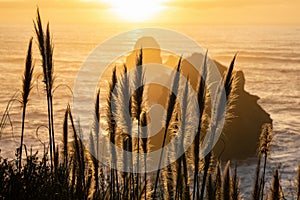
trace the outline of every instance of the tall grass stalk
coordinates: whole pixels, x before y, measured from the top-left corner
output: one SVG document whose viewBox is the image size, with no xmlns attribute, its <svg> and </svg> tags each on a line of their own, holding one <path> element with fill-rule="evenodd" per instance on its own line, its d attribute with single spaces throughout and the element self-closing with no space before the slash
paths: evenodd
<svg viewBox="0 0 300 200">
<path fill-rule="evenodd" d="M 63 124 L 63 148 L 64 162 L 66 166 L 68 162 L 68 117 L 70 108 L 68 104 L 66 111 L 65 112 Z"/>
<path fill-rule="evenodd" d="M 216 196 L 216 191 L 213 178 L 211 172 L 208 176 L 208 181 L 206 191 L 206 195 L 208 200 L 213 200 L 217 199 Z"/>
<path fill-rule="evenodd" d="M 87 194 L 89 190 L 88 191 L 89 183 L 89 178 L 87 182 L 86 183 L 85 171 L 86 173 L 85 164 L 85 151 L 84 146 L 78 136 L 80 133 L 80 126 L 76 129 L 71 111 L 69 109 L 69 118 L 71 122 L 73 133 L 74 143 L 73 168 L 73 174 L 77 174 L 72 176 L 74 177 L 72 178 L 76 178 L 76 185 L 75 189 L 76 191 L 75 193 L 78 199 L 86 199 L 88 195 Z M 78 167 L 78 170 L 75 169 Z M 79 131 L 77 134 L 77 130 Z"/>
<path fill-rule="evenodd" d="M 189 128 L 188 121 L 188 105 L 189 97 L 188 99 L 189 91 L 189 78 L 187 78 L 186 84 L 184 89 L 181 110 L 182 119 L 181 117 L 180 136 L 180 148 L 182 153 L 183 151 L 183 155 L 181 156 L 182 160 L 183 170 L 183 177 L 184 181 L 182 187 L 183 185 L 184 195 L 184 199 L 190 199 L 189 188 L 188 172 L 187 167 L 187 156 L 185 151 L 184 150 L 184 143 L 186 135 L 185 134 L 189 132 L 188 130 Z"/>
<path fill-rule="evenodd" d="M 141 122 L 141 127 L 144 127 L 144 129 L 142 129 L 142 147 L 144 155 L 144 185 L 145 183 L 144 198 L 146 200 L 147 198 L 147 166 L 147 160 L 148 146 L 148 132 L 146 127 L 147 125 L 147 116 L 145 112 L 142 113 Z"/>
<path fill-rule="evenodd" d="M 99 186 L 99 179 L 98 175 L 99 165 L 98 161 L 99 157 L 99 136 L 100 132 L 99 128 L 100 118 L 100 89 L 98 89 L 96 96 L 95 107 L 94 126 L 94 130 L 95 138 L 92 133 L 91 136 L 91 151 L 94 152 L 95 157 L 92 158 L 93 168 L 94 172 L 95 190 L 97 193 Z M 96 146 L 95 148 L 94 141 L 95 139 L 96 141 Z"/>
<path fill-rule="evenodd" d="M 237 55 L 238 54 L 236 54 L 231 62 L 231 63 L 228 69 L 226 74 L 225 79 L 224 85 L 227 99 L 228 99 L 230 94 L 232 90 L 232 85 L 234 78 L 233 71 Z"/>
<path fill-rule="evenodd" d="M 255 180 L 254 186 L 254 190 L 252 194 L 252 199 L 255 200 L 259 200 L 260 198 L 261 189 L 260 186 L 260 174 L 261 160 L 261 156 L 259 153 L 259 157 L 256 169 Z"/>
<path fill-rule="evenodd" d="M 215 104 L 215 110 L 212 111 L 211 128 L 210 126 L 212 136 L 210 136 L 211 140 L 209 144 L 211 148 L 213 143 L 215 133 L 218 127 L 218 122 L 219 122 L 221 118 L 225 117 L 223 112 L 220 112 L 220 108 L 219 108 L 221 104 L 220 100 L 224 98 L 222 98 L 223 92 L 222 94 L 222 89 L 224 86 L 226 96 L 227 104 L 229 101 L 228 102 L 229 98 L 232 88 L 232 84 L 234 79 L 234 77 L 233 71 L 235 63 L 236 57 L 236 54 L 231 62 L 231 63 L 223 80 L 223 84 L 221 81 L 217 89 L 218 91 L 213 103 Z M 205 157 L 205 164 L 203 178 L 200 196 L 200 200 L 203 200 L 204 196 L 204 193 L 206 185 L 206 181 L 210 162 L 211 162 L 212 152 L 210 151 Z"/>
<path fill-rule="evenodd" d="M 49 92 L 50 111 L 51 125 L 52 143 L 54 155 L 55 155 L 55 140 L 54 127 L 53 104 L 53 93 L 52 91 L 54 78 L 53 77 L 53 70 L 54 72 L 53 63 L 53 50 L 54 48 L 52 44 L 52 39 L 50 33 L 50 28 L 49 23 L 47 23 L 46 34 L 46 49 L 47 67 L 47 77 L 49 84 L 48 82 L 49 88 L 48 86 Z M 57 163 L 53 163 L 55 164 L 56 167 L 57 165 Z M 56 168 L 55 169 L 56 171 Z"/>
<path fill-rule="evenodd" d="M 300 200 L 300 164 L 298 168 L 297 181 L 297 200 Z"/>
<path fill-rule="evenodd" d="M 176 181 L 175 200 L 179 199 L 183 199 L 182 198 L 184 192 L 183 185 L 183 181 L 182 164 L 181 159 L 178 159 L 176 162 L 177 166 Z"/>
<path fill-rule="evenodd" d="M 223 181 L 222 191 L 223 197 L 222 199 L 225 200 L 231 200 L 231 187 L 232 189 L 231 182 L 230 165 L 230 161 L 228 161 L 224 170 Z"/>
<path fill-rule="evenodd" d="M 239 200 L 240 198 L 239 184 L 239 180 L 237 174 L 237 166 L 235 165 L 233 178 L 232 179 L 232 189 L 231 193 L 232 197 L 232 200 Z"/>
<path fill-rule="evenodd" d="M 21 171 L 22 161 L 22 152 L 24 133 L 25 129 L 25 125 L 26 109 L 30 92 L 32 88 L 32 79 L 34 67 L 32 63 L 32 37 L 29 42 L 26 60 L 25 68 L 22 83 L 23 81 L 23 84 L 21 93 L 21 101 L 23 110 L 22 113 L 22 127 L 21 132 L 20 151 L 20 157 L 19 168 L 19 172 Z"/>
<path fill-rule="evenodd" d="M 166 175 L 166 188 L 165 190 L 167 191 L 166 195 L 167 199 L 175 199 L 175 195 L 177 195 L 173 192 L 176 192 L 174 185 L 176 185 L 175 180 L 173 166 L 175 165 L 171 164 L 167 166 Z M 168 156 L 168 163 L 170 163 L 170 156 Z"/>
<path fill-rule="evenodd" d="M 179 77 L 181 66 L 182 57 L 180 57 L 176 70 L 175 76 L 173 80 L 172 91 L 169 97 L 167 108 L 167 113 L 165 123 L 165 128 L 162 145 L 161 146 L 161 151 L 159 159 L 158 168 L 156 175 L 155 183 L 154 187 L 154 191 L 153 196 L 155 200 L 156 197 L 157 187 L 158 185 L 161 168 L 162 156 L 163 156 L 164 148 L 166 140 L 166 137 L 168 133 L 169 124 L 170 124 L 173 112 L 176 102 L 176 96 L 178 92 L 180 76 Z"/>
<path fill-rule="evenodd" d="M 179 137 L 175 139 L 178 141 L 178 152 L 180 153 L 184 153 L 178 158 L 176 162 L 177 166 L 177 175 L 175 199 L 178 199 L 182 195 L 184 199 L 188 199 L 190 198 L 189 191 L 188 180 L 186 154 L 184 150 L 184 147 L 185 133 L 188 132 L 188 121 L 187 123 L 188 118 L 187 114 L 188 108 L 188 77 L 183 91 L 183 96 L 181 104 L 181 116 L 180 127 L 178 135 L 174 137 Z"/>
<path fill-rule="evenodd" d="M 46 33 L 44 32 L 40 15 L 39 10 L 40 9 L 37 9 L 37 13 L 36 22 L 34 22 L 34 25 L 37 38 L 40 52 L 42 59 L 42 66 L 44 79 L 43 82 L 45 83 L 46 89 L 47 98 L 48 116 L 48 122 L 49 138 L 50 154 L 51 166 L 51 170 L 53 170 L 53 164 L 52 162 L 55 151 L 54 124 L 53 119 L 53 103 L 52 98 L 53 76 L 53 62 L 52 58 L 53 54 L 53 47 L 51 38 L 50 33 L 49 22 L 47 25 Z"/>
<path fill-rule="evenodd" d="M 132 130 L 132 120 L 130 115 L 132 110 L 132 105 L 130 101 L 131 88 L 130 87 L 130 81 L 128 76 L 127 71 L 128 70 L 126 65 L 124 65 L 123 68 L 123 72 L 118 93 L 118 98 L 119 102 L 118 105 L 118 109 L 120 116 L 121 121 L 121 125 L 124 131 L 123 136 L 124 140 L 123 142 L 124 154 L 126 154 L 126 150 L 128 152 L 133 152 Z M 131 198 L 135 199 L 138 192 L 136 191 L 134 178 L 134 174 L 130 173 L 129 176 L 129 183 L 131 184 L 127 187 L 131 189 L 132 193 L 130 198 Z M 123 157 L 125 161 L 128 165 L 130 172 L 132 172 L 133 172 L 133 158 L 131 153 L 127 156 L 128 155 L 124 155 Z"/>
<path fill-rule="evenodd" d="M 109 91 L 107 101 L 108 108 L 107 110 L 107 114 L 108 132 L 109 136 L 111 145 L 110 147 L 112 163 L 110 164 L 113 166 L 111 170 L 111 174 L 110 187 L 112 191 L 112 198 L 117 198 L 113 196 L 115 193 L 115 180 L 117 175 L 115 169 L 117 158 L 115 150 L 113 146 L 114 143 L 115 145 L 116 129 L 116 122 L 114 118 L 114 114 L 116 113 L 116 98 L 118 98 L 117 90 L 115 90 L 115 89 L 117 82 L 116 68 L 114 68 L 112 72 L 112 79 L 109 85 Z"/>
<path fill-rule="evenodd" d="M 139 189 L 140 179 L 139 168 L 139 164 L 140 160 L 139 156 L 140 150 L 140 134 L 141 116 L 143 104 L 144 83 L 144 79 L 143 62 L 143 51 L 141 48 L 139 55 L 138 55 L 136 60 L 135 77 L 133 85 L 133 88 L 137 88 L 133 95 L 132 106 L 132 117 L 136 119 L 137 119 L 138 124 L 137 147 L 137 181 L 136 179 L 137 187 L 137 192 Z"/>
<path fill-rule="evenodd" d="M 199 199 L 202 200 L 204 199 L 204 195 L 206 186 L 207 177 L 209 173 L 209 172 L 212 156 L 210 151 L 204 158 L 204 171 L 202 181 L 201 190 Z"/>
<path fill-rule="evenodd" d="M 223 182 L 221 168 L 221 164 L 222 163 L 218 162 L 216 168 L 215 177 L 216 175 L 215 180 L 215 191 L 216 199 L 221 199 L 222 197 L 222 186 Z"/>
<path fill-rule="evenodd" d="M 199 165 L 200 145 L 200 137 L 202 120 L 205 104 L 205 97 L 206 93 L 205 88 L 205 82 L 207 74 L 207 51 L 204 58 L 204 59 L 201 76 L 200 74 L 199 78 L 198 89 L 197 93 L 197 97 L 199 108 L 199 120 L 197 132 L 195 136 L 194 149 L 194 176 L 193 195 L 193 200 L 197 197 L 198 200 L 199 192 L 199 181 L 198 177 L 199 171 Z"/>
<path fill-rule="evenodd" d="M 96 95 L 95 105 L 94 122 L 94 132 L 95 136 L 94 138 L 96 141 L 96 145 L 95 149 L 94 149 L 97 160 L 99 157 L 98 158 L 99 154 L 99 137 L 100 131 L 99 127 L 100 119 L 100 89 L 98 89 Z"/>
<path fill-rule="evenodd" d="M 267 162 L 268 155 L 270 154 L 270 147 L 272 139 L 272 135 L 273 136 L 271 124 L 264 124 L 262 128 L 262 131 L 260 137 L 259 154 L 263 156 L 264 158 L 263 172 L 262 175 L 260 183 L 261 195 L 261 200 L 263 200 L 264 195 L 265 177 Z"/>
<path fill-rule="evenodd" d="M 279 175 L 278 169 L 276 169 L 274 175 L 273 174 L 273 179 L 271 191 L 271 199 L 274 200 L 280 200 L 282 199 L 281 190 Z"/>
</svg>

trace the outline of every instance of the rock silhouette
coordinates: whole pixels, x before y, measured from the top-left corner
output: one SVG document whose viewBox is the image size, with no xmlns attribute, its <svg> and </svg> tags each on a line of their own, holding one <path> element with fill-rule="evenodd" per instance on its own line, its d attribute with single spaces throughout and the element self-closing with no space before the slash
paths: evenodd
<svg viewBox="0 0 300 200">
<path fill-rule="evenodd" d="M 248 93 L 244 88 L 246 80 L 242 71 L 235 71 L 235 80 L 236 80 L 232 94 L 234 96 L 234 100 L 230 102 L 229 110 L 231 118 L 225 122 L 225 125 L 221 136 L 213 150 L 215 155 L 223 160 L 232 159 L 244 159 L 255 155 L 259 143 L 259 139 L 261 128 L 264 123 L 271 123 L 272 121 L 269 114 L 258 104 L 259 97 Z M 138 40 L 135 46 L 135 49 L 143 48 L 143 64 L 164 64 L 164 65 L 174 69 L 177 65 L 179 58 L 175 56 L 169 56 L 163 63 L 163 61 L 159 45 L 154 38 L 148 37 L 143 37 Z M 152 105 L 159 104 L 165 107 L 168 101 L 169 91 L 167 88 L 157 84 L 150 84 L 145 87 L 147 105 L 151 107 Z M 196 90 L 199 77 L 199 71 L 190 63 L 203 62 L 203 55 L 194 53 L 188 58 L 182 60 L 182 72 L 183 76 L 188 77 L 192 87 Z M 164 124 L 162 121 L 163 118 L 161 110 L 157 110 L 153 109 L 152 112 L 154 122 L 151 122 L 150 131 L 156 131 L 160 129 L 157 134 L 151 137 L 152 151 L 160 148 L 162 143 L 162 139 L 164 132 Z M 166 85 L 172 83 L 172 75 L 163 67 L 158 71 L 148 72 L 146 78 L 150 78 L 153 80 L 164 80 Z M 133 68 L 135 65 L 136 56 L 139 50 L 135 50 L 126 58 L 126 64 L 129 68 Z M 221 75 L 222 75 L 226 72 L 227 68 L 219 63 L 214 61 Z M 205 112 L 209 113 L 210 107 L 210 103 L 207 103 Z M 167 135 L 167 144 L 171 138 Z"/>
</svg>

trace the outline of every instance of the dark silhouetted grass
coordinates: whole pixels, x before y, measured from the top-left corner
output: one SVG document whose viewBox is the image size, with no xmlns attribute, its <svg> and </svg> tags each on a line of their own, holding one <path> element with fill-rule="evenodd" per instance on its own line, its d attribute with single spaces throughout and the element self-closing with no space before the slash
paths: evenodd
<svg viewBox="0 0 300 200">
<path fill-rule="evenodd" d="M 22 157 L 23 140 L 24 138 L 25 125 L 26 109 L 29 98 L 29 95 L 32 88 L 32 83 L 33 71 L 34 67 L 32 61 L 32 37 L 29 42 L 29 43 L 26 60 L 25 68 L 22 83 L 23 81 L 23 84 L 21 94 L 21 101 L 23 110 L 22 113 L 22 123 L 20 147 L 20 154 L 19 169 L 21 169 Z"/>
<path fill-rule="evenodd" d="M 199 165 L 200 157 L 199 159 L 200 153 L 200 137 L 202 121 L 203 113 L 204 113 L 205 101 L 206 92 L 205 87 L 205 82 L 207 75 L 207 56 L 208 52 L 206 52 L 202 68 L 202 72 L 199 77 L 198 89 L 197 93 L 197 97 L 199 108 L 199 120 L 197 132 L 195 137 L 194 146 L 194 168 L 195 168 L 194 172 L 194 176 L 193 195 L 193 200 L 195 200 L 199 195 L 199 176 L 198 178 L 199 172 Z"/>
<path fill-rule="evenodd" d="M 165 144 L 167 135 L 168 133 L 169 125 L 171 121 L 171 116 L 172 118 L 174 108 L 176 103 L 176 97 L 178 93 L 179 83 L 180 78 L 179 74 L 180 74 L 181 65 L 182 57 L 181 57 L 178 62 L 175 75 L 173 81 L 172 90 L 170 94 L 169 93 L 169 98 L 167 106 L 167 111 L 165 123 L 164 129 L 165 128 L 162 144 L 160 150 L 161 148 L 161 151 L 156 175 L 153 198 L 155 199 L 156 197 L 156 193 L 160 175 L 162 158 Z"/>
<path fill-rule="evenodd" d="M 279 175 L 278 169 L 276 169 L 274 175 L 272 184 L 271 193 L 271 199 L 274 200 L 280 200 L 282 199 L 281 190 Z"/>
<path fill-rule="evenodd" d="M 43 76 L 44 78 L 43 83 L 44 81 L 47 96 L 48 114 L 48 122 L 49 138 L 50 152 L 51 170 L 53 170 L 53 162 L 52 164 L 53 157 L 55 153 L 55 138 L 54 133 L 53 110 L 53 98 L 52 94 L 53 84 L 54 79 L 53 78 L 53 51 L 52 39 L 51 39 L 49 23 L 47 25 L 46 32 L 44 31 L 39 11 L 39 9 L 37 9 L 37 15 L 35 23 L 34 21 L 34 26 L 38 43 L 39 48 L 42 61 Z"/>
<path fill-rule="evenodd" d="M 297 181 L 297 200 L 300 200 L 300 164 L 298 168 Z"/>
</svg>

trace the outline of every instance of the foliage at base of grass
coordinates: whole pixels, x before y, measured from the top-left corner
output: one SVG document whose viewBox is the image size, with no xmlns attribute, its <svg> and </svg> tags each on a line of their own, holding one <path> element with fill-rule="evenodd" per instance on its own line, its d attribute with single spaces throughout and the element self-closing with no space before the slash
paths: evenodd
<svg viewBox="0 0 300 200">
<path fill-rule="evenodd" d="M 123 182 L 115 186 L 114 195 L 111 191 L 111 186 L 110 169 L 100 164 L 96 168 L 91 162 L 87 162 L 93 157 L 88 158 L 88 153 L 85 160 L 81 161 L 85 166 L 84 172 L 81 174 L 78 161 L 74 152 L 70 152 L 70 160 L 66 164 L 62 159 L 55 172 L 51 172 L 51 165 L 48 159 L 49 155 L 45 154 L 39 159 L 37 153 L 30 152 L 24 160 L 21 169 L 19 167 L 19 154 L 17 149 L 16 158 L 12 160 L 5 159 L 0 156 L 0 199 L 152 199 L 153 197 L 153 183 L 148 180 L 147 184 L 152 186 L 147 189 L 147 197 L 145 198 L 145 182 L 140 180 L 140 187 L 136 194 L 130 186 L 124 190 Z M 223 172 L 219 162 L 210 163 L 210 167 L 205 188 L 204 199 L 215 200 L 236 200 L 241 199 L 242 191 L 239 187 L 240 183 L 235 167 L 232 173 L 230 166 L 229 160 Z M 193 191 L 189 190 L 187 196 L 180 192 L 176 197 L 176 187 L 183 189 L 182 181 L 178 184 L 176 180 L 162 179 L 157 190 L 156 198 L 163 199 L 192 199 Z M 254 180 L 246 180 L 255 182 L 252 199 L 261 199 L 264 193 L 267 197 L 263 199 L 275 200 L 284 198 L 284 192 L 280 184 L 280 180 L 279 171 L 276 168 L 270 191 L 260 190 L 259 194 L 255 193 L 255 189 L 261 186 Z M 165 169 L 162 169 L 162 173 L 166 175 L 170 173 L 168 177 L 176 178 L 171 174 L 177 174 L 172 170 L 172 164 Z M 295 186 L 294 198 L 299 199 L 300 192 L 296 188 L 300 189 L 300 184 L 298 181 Z M 199 179 L 203 179 L 203 170 L 200 174 Z M 296 180 L 300 181 L 300 173 L 298 173 Z M 136 187 L 136 174 L 131 174 L 134 178 Z M 143 174 L 140 174 L 140 179 L 144 178 Z M 200 199 L 200 196 L 195 196 L 195 199 Z M 97 178 L 95 175 L 95 169 L 97 170 Z M 266 180 L 259 179 L 259 183 Z M 152 180 L 156 177 L 152 174 Z M 300 165 L 298 171 L 300 172 Z"/>
</svg>

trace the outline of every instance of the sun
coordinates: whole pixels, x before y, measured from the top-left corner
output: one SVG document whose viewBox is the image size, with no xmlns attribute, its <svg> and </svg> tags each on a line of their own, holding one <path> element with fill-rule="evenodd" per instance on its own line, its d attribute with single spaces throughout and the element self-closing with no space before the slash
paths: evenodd
<svg viewBox="0 0 300 200">
<path fill-rule="evenodd" d="M 121 19 L 125 21 L 136 22 L 141 22 L 145 21 L 150 20 L 158 13 L 164 9 L 163 3 L 169 0 L 105 0 L 111 7 L 111 11 L 121 18 Z"/>
</svg>

